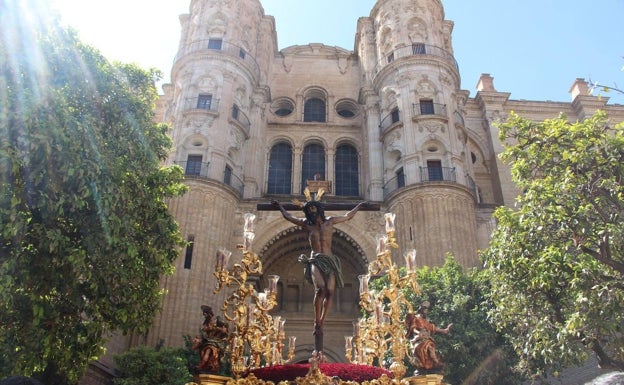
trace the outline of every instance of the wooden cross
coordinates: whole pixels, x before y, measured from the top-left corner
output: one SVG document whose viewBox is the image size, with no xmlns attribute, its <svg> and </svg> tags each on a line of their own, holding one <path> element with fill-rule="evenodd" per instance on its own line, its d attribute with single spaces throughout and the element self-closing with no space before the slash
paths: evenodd
<svg viewBox="0 0 624 385">
<path fill-rule="evenodd" d="M 349 211 L 353 209 L 358 203 L 327 202 L 329 203 L 321 202 L 322 205 L 325 211 Z M 257 211 L 275 211 L 280 210 L 274 206 L 270 203 L 257 203 Z M 376 203 L 367 203 L 361 207 L 359 211 L 380 211 L 380 204 Z M 292 203 L 280 203 L 284 208 L 289 211 L 294 210 L 302 210 L 301 207 Z"/>
</svg>

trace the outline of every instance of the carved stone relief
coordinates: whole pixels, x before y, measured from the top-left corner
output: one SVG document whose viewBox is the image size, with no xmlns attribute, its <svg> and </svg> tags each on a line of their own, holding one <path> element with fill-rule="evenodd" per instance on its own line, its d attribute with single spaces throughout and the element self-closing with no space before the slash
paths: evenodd
<svg viewBox="0 0 624 385">
<path fill-rule="evenodd" d="M 348 59 L 345 57 L 339 57 L 337 62 L 339 70 L 341 74 L 345 74 L 347 70 L 348 64 Z"/>
<path fill-rule="evenodd" d="M 197 83 L 199 91 L 212 91 L 216 89 L 216 83 L 215 79 L 210 76 L 205 76 L 201 78 L 200 78 L 198 82 Z"/>
<path fill-rule="evenodd" d="M 412 43 L 422 42 L 426 42 L 428 37 L 427 27 L 425 22 L 418 17 L 414 17 L 408 21 L 407 25 L 407 29 L 409 38 Z"/>
<path fill-rule="evenodd" d="M 404 152 L 403 143 L 401 139 L 403 137 L 399 131 L 395 131 L 387 136 L 386 140 L 384 141 L 385 145 L 385 152 L 392 152 L 397 151 L 401 154 Z"/>
<path fill-rule="evenodd" d="M 228 156 L 237 162 L 239 153 L 243 146 L 244 141 L 244 137 L 242 133 L 238 129 L 234 128 L 230 128 L 229 139 Z"/>
<path fill-rule="evenodd" d="M 423 81 L 422 79 L 418 84 L 416 89 L 419 96 L 423 97 L 432 98 L 434 97 L 436 93 L 434 85 L 425 77 L 423 77 Z"/>
<path fill-rule="evenodd" d="M 284 56 L 283 61 L 283 66 L 286 73 L 290 73 L 293 63 L 293 57 L 291 56 Z"/>
<path fill-rule="evenodd" d="M 423 122 L 418 125 L 418 128 L 419 132 L 424 133 L 424 131 L 426 131 L 433 134 L 439 131 L 443 134 L 446 130 L 446 126 L 440 123 L 436 122 Z"/>
<path fill-rule="evenodd" d="M 384 109 L 388 110 L 393 107 L 396 106 L 396 101 L 398 96 L 398 92 L 393 87 L 387 86 L 382 89 L 382 93 L 383 107 Z"/>
</svg>

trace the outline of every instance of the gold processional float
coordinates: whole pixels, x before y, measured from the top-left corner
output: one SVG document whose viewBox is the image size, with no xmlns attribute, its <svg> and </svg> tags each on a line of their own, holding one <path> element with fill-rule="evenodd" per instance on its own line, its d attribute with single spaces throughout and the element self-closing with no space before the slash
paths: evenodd
<svg viewBox="0 0 624 385">
<path fill-rule="evenodd" d="M 297 378 L 294 382 L 282 381 L 277 384 L 257 378 L 252 374 L 243 376 L 251 370 L 260 367 L 288 364 L 294 357 L 296 336 L 288 337 L 288 352 L 284 359 L 285 319 L 268 314 L 277 303 L 277 284 L 280 276 L 274 275 L 268 276 L 268 288 L 259 293 L 252 283 L 247 282 L 249 277 L 262 275 L 262 262 L 252 250 L 255 214 L 247 213 L 244 217 L 243 244 L 236 247 L 243 252 L 241 262 L 227 268 L 232 253 L 224 248 L 218 249 L 215 269 L 216 285 L 215 294 L 227 287 L 234 290 L 220 307 L 224 317 L 234 325 L 234 331 L 230 333 L 224 351 L 228 355 L 232 378 L 213 374 L 198 374 L 195 382 L 186 385 L 210 385 L 215 384 L 238 385 L 285 385 L 294 383 L 298 385 L 354 385 L 359 383 L 325 376 L 320 370 L 314 355 L 310 360 L 310 369 L 306 376 Z M 387 353 L 391 351 L 389 370 L 393 375 L 393 379 L 386 375 L 364 382 L 369 385 L 439 385 L 443 383 L 441 374 L 433 374 L 405 377 L 406 372 L 405 359 L 413 361 L 411 356 L 402 315 L 414 310 L 403 294 L 408 287 L 416 294 L 420 293 L 416 278 L 416 250 L 410 250 L 405 254 L 406 272 L 403 276 L 392 258 L 392 249 L 398 248 L 395 237 L 394 213 L 385 213 L 385 234 L 376 236 L 376 259 L 369 264 L 367 274 L 359 276 L 360 307 L 370 314 L 353 322 L 353 335 L 345 337 L 346 359 L 348 363 L 383 367 Z M 381 290 L 369 289 L 369 280 L 387 276 L 388 282 Z"/>
</svg>

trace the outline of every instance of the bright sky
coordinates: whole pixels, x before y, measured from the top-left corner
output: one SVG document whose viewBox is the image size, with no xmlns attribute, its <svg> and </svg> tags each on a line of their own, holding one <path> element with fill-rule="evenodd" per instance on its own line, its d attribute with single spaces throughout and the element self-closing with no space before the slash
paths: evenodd
<svg viewBox="0 0 624 385">
<path fill-rule="evenodd" d="M 487 73 L 494 77 L 494 85 L 499 92 L 511 92 L 510 99 L 570 101 L 568 90 L 576 78 L 590 79 L 605 85 L 624 89 L 624 38 L 621 25 L 624 14 L 624 0 L 442 0 L 445 7 L 445 19 L 454 21 L 453 44 L 462 79 L 462 89 L 467 89 L 473 97 L 480 74 Z M 109 59 L 136 63 L 144 67 L 157 67 L 169 78 L 169 74 L 180 36 L 179 14 L 188 13 L 190 0 L 114 0 L 100 1 L 78 0 L 50 0 L 59 11 L 66 23 L 78 30 L 82 39 L 102 51 Z M 368 15 L 376 0 L 317 0 L 313 2 L 294 0 L 261 0 L 266 14 L 275 16 L 279 48 L 314 42 L 353 50 L 357 19 Z M 624 95 L 609 93 L 610 103 L 624 104 Z"/>
</svg>

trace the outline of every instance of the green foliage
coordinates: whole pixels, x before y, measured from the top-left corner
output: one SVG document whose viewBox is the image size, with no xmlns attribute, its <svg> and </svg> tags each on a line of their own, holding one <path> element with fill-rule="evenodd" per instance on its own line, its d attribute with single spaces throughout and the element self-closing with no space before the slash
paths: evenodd
<svg viewBox="0 0 624 385">
<path fill-rule="evenodd" d="M 624 136 L 622 125 L 611 126 L 604 112 L 598 113 L 582 122 L 570 123 L 563 117 L 542 122 L 532 122 L 513 114 L 500 127 L 501 139 L 507 143 L 502 159 L 510 164 L 513 178 L 524 193 L 517 198 L 516 210 L 504 207 L 497 210 L 495 214 L 498 224 L 490 246 L 483 256 L 492 287 L 491 298 L 495 306 L 491 315 L 499 329 L 510 333 L 514 348 L 521 358 L 519 368 L 526 374 L 534 376 L 556 373 L 563 368 L 584 362 L 592 351 L 596 354 L 602 366 L 623 369 L 624 349 L 624 288 L 622 284 L 624 271 L 624 228 L 620 225 L 624 207 Z"/>
<path fill-rule="evenodd" d="M 101 354 L 107 333 L 114 330 L 145 332 L 159 307 L 162 291 L 158 284 L 163 273 L 171 273 L 182 242 L 177 224 L 169 213 L 165 199 L 179 195 L 184 191 L 181 168 L 160 167 L 170 145 L 166 126 L 153 123 L 156 92 L 154 81 L 155 74 L 132 65 L 109 62 L 96 50 L 81 43 L 73 33 L 59 27 L 57 21 L 40 15 L 44 8 L 26 1 L 8 1 L 0 17 L 0 238 L 0 375 L 38 373 L 47 384 L 74 384 L 89 362 Z"/>
<path fill-rule="evenodd" d="M 187 367 L 189 367 L 192 373 L 200 362 L 199 354 L 198 354 L 197 350 L 193 350 L 192 345 L 193 347 L 193 337 L 187 334 L 183 336 L 184 342 L 184 349 L 181 350 L 182 356 L 187 363 Z"/>
<path fill-rule="evenodd" d="M 192 378 L 187 366 L 184 354 L 180 349 L 166 348 L 155 349 L 141 346 L 132 349 L 120 355 L 114 357 L 117 368 L 121 373 L 120 377 L 114 380 L 114 385 L 149 385 L 153 384 L 166 385 L 183 385 L 189 382 Z"/>
<path fill-rule="evenodd" d="M 444 370 L 445 381 L 454 384 L 516 384 L 522 379 L 507 369 L 513 364 L 514 355 L 507 348 L 504 338 L 489 323 L 487 315 L 491 305 L 484 296 L 489 290 L 489 284 L 480 271 L 475 269 L 465 270 L 453 257 L 449 256 L 442 267 L 423 267 L 417 271 L 417 281 L 421 290 L 420 294 L 415 293 L 409 288 L 403 293 L 415 310 L 423 301 L 429 301 L 433 305 L 427 318 L 441 329 L 453 323 L 450 334 L 437 334 L 433 335 L 438 352 L 446 366 Z M 380 278 L 371 283 L 373 290 L 387 284 L 387 279 Z M 416 369 L 409 364 L 407 376 Z"/>
</svg>

